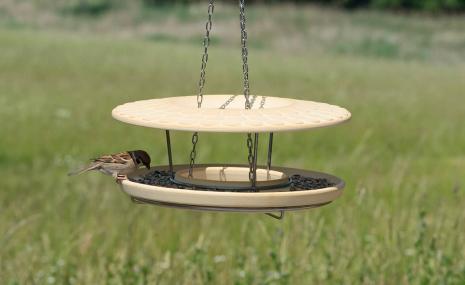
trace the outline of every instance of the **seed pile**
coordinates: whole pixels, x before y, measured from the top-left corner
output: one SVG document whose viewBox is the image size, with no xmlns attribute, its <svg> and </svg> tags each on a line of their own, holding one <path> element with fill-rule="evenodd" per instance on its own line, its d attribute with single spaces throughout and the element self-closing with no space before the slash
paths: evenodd
<svg viewBox="0 0 465 285">
<path fill-rule="evenodd" d="M 171 179 L 170 173 L 167 171 L 160 171 L 157 170 L 146 173 L 145 175 L 131 179 L 130 180 L 138 183 L 156 186 L 160 186 L 169 188 L 180 189 L 186 189 L 187 187 L 174 183 Z"/>
<path fill-rule="evenodd" d="M 334 186 L 334 183 L 329 182 L 327 179 L 323 178 L 315 178 L 303 176 L 297 174 L 291 176 L 291 191 L 305 190 L 309 190 L 320 189 L 329 187 Z"/>
<path fill-rule="evenodd" d="M 160 186 L 169 188 L 180 189 L 193 189 L 193 188 L 177 184 L 171 180 L 170 173 L 167 171 L 160 171 L 156 170 L 147 173 L 142 176 L 130 178 L 131 181 L 138 183 L 156 186 Z M 291 184 L 290 191 L 309 190 L 320 189 L 329 187 L 334 186 L 334 183 L 329 182 L 326 178 L 316 178 L 308 177 L 296 174 L 290 177 Z M 202 189 L 196 188 L 196 190 L 207 191 L 216 191 L 211 189 Z M 252 192 L 252 190 L 244 190 L 240 192 Z"/>
</svg>

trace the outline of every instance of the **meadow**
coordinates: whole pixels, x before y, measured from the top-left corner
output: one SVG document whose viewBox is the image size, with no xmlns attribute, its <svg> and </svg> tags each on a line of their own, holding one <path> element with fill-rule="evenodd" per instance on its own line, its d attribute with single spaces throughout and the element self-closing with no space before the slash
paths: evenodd
<svg viewBox="0 0 465 285">
<path fill-rule="evenodd" d="M 205 6 L 166 8 L 162 11 L 129 9 L 124 13 L 118 9 L 96 18 L 57 12 L 44 4 L 44 11 L 4 5 L 0 11 L 0 79 L 0 284 L 410 284 L 465 284 L 465 20 L 461 17 L 387 14 L 369 11 L 345 13 L 312 6 L 255 6 L 250 11 L 250 76 L 252 93 L 329 102 L 346 107 L 354 114 L 349 124 L 303 132 L 275 134 L 274 161 L 276 165 L 307 168 L 332 173 L 344 179 L 347 184 L 344 194 L 330 205 L 309 211 L 290 212 L 280 221 L 258 214 L 213 213 L 171 209 L 133 204 L 112 179 L 96 173 L 70 178 L 66 173 L 100 154 L 140 148 L 149 151 L 155 164 L 166 164 L 164 132 L 123 124 L 112 119 L 111 108 L 126 101 L 195 94 L 199 73 Z M 206 94 L 241 93 L 241 72 L 237 14 L 234 6 L 216 8 L 217 23 L 207 71 Z M 245 135 L 200 134 L 198 161 L 244 163 L 246 159 Z M 190 149 L 190 133 L 175 132 L 172 136 L 175 163 L 187 163 Z M 259 160 L 265 162 L 265 143 L 263 139 Z"/>
</svg>

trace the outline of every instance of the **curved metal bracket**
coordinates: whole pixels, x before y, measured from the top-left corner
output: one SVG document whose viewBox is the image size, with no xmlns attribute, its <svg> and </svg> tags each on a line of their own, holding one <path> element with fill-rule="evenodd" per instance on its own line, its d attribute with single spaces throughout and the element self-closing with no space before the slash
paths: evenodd
<svg viewBox="0 0 465 285">
<path fill-rule="evenodd" d="M 267 215 L 273 218 L 280 220 L 284 218 L 284 212 L 282 209 L 280 212 L 279 210 L 279 215 L 273 214 L 275 213 L 264 213 Z"/>
</svg>

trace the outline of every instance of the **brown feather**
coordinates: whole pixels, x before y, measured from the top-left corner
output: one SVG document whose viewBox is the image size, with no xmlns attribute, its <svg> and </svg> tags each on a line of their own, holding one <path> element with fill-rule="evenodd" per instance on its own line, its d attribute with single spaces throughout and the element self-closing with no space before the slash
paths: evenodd
<svg viewBox="0 0 465 285">
<path fill-rule="evenodd" d="M 109 155 L 104 155 L 100 157 L 93 160 L 95 162 L 111 163 L 126 164 L 132 160 L 132 157 L 126 152 L 121 152 L 121 153 Z"/>
</svg>

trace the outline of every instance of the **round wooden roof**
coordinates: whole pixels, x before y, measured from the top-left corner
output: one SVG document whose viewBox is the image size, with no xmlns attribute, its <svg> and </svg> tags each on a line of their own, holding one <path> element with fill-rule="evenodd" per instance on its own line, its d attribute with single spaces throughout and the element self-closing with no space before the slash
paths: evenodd
<svg viewBox="0 0 465 285">
<path fill-rule="evenodd" d="M 204 95 L 202 107 L 198 109 L 196 96 L 173 97 L 138 101 L 123 104 L 113 109 L 112 116 L 116 119 L 123 122 L 136 125 L 160 129 L 201 132 L 229 132 L 234 133 L 243 132 L 247 133 L 292 131 L 323 127 L 338 124 L 350 119 L 351 113 L 345 109 L 338 106 L 317 102 L 275 97 L 256 96 L 253 108 L 248 110 L 244 109 L 245 99 L 243 95 L 237 95 L 224 110 L 219 107 L 234 95 Z"/>
</svg>

